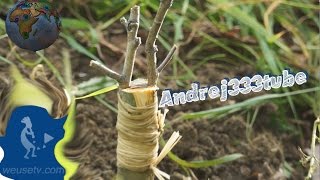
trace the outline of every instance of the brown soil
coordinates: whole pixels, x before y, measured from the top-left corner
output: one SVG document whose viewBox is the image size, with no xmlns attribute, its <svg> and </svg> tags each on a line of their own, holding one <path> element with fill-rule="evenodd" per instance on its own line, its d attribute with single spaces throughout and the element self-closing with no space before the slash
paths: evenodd
<svg viewBox="0 0 320 180">
<path fill-rule="evenodd" d="M 200 169 L 192 169 L 192 171 L 199 180 L 206 179 L 225 179 L 230 180 L 253 179 L 286 179 L 281 176 L 284 159 L 295 168 L 291 179 L 303 179 L 303 175 L 304 171 L 298 162 L 300 157 L 297 149 L 298 145 L 293 143 L 295 139 L 282 136 L 275 136 L 271 130 L 265 129 L 253 132 L 250 141 L 246 138 L 246 124 L 241 115 L 235 115 L 223 120 L 215 121 L 206 120 L 194 121 L 180 121 L 172 123 L 167 120 L 167 126 L 165 136 L 165 140 L 174 131 L 180 131 L 183 137 L 181 141 L 173 150 L 180 158 L 190 161 L 214 159 L 232 153 L 242 153 L 244 157 L 236 161 L 216 167 Z M 87 126 L 94 135 L 93 142 L 89 149 L 88 154 L 83 161 L 80 171 L 92 172 L 91 174 L 95 177 L 105 179 L 110 179 L 116 174 L 116 131 L 115 127 L 116 121 L 116 114 L 112 113 L 99 103 L 90 100 L 79 103 L 77 108 L 78 114 L 77 119 L 79 122 L 88 124 Z M 187 174 L 175 163 L 167 158 L 160 164 L 159 168 L 172 175 L 172 179 L 183 179 Z M 109 98 L 115 95 L 108 95 Z"/>
</svg>

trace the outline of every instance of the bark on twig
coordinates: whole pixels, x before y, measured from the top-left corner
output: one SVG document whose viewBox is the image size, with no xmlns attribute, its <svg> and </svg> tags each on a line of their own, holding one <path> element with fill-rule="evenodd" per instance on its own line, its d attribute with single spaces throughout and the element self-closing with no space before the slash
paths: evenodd
<svg viewBox="0 0 320 180">
<path fill-rule="evenodd" d="M 141 38 L 137 36 L 138 31 L 139 27 L 140 11 L 140 7 L 138 6 L 134 6 L 131 10 L 130 16 L 128 22 L 125 18 L 121 18 L 121 23 L 125 25 L 127 32 L 127 48 L 125 61 L 122 73 L 123 78 L 122 87 L 129 87 L 131 81 L 134 65 L 135 58 L 136 56 L 136 52 L 141 43 Z"/>
<path fill-rule="evenodd" d="M 177 47 L 175 44 L 171 49 L 166 57 L 163 61 L 159 66 L 157 69 L 157 72 L 160 74 L 163 69 L 169 64 L 172 59 L 175 52 L 177 48 Z"/>
<path fill-rule="evenodd" d="M 122 88 L 126 88 L 130 87 L 133 71 L 135 60 L 137 50 L 141 43 L 141 38 L 137 36 L 139 27 L 140 19 L 140 6 L 134 6 L 130 12 L 130 16 L 128 20 L 123 17 L 120 21 L 125 27 L 127 31 L 127 43 L 126 56 L 123 69 L 121 74 L 118 73 L 110 69 L 104 65 L 96 61 L 91 61 L 90 65 L 105 72 L 108 76 L 118 81 Z M 158 49 L 157 50 L 156 42 L 161 28 L 166 15 L 174 0 L 161 0 L 160 6 L 148 35 L 145 49 L 147 58 L 148 70 L 147 77 L 149 86 L 155 86 L 160 72 L 165 68 L 172 58 L 175 51 L 177 47 L 175 46 L 171 49 L 167 56 L 158 68 L 156 67 L 157 61 L 157 57 L 156 57 Z"/>
<path fill-rule="evenodd" d="M 158 50 L 156 45 L 156 41 L 158 37 L 159 33 L 165 17 L 167 13 L 173 2 L 173 0 L 161 0 L 160 6 L 157 13 L 152 25 L 151 29 L 150 29 L 146 43 L 146 49 L 145 49 L 147 57 L 148 67 L 148 85 L 152 86 L 156 85 L 156 84 L 159 74 L 156 68 L 157 60 L 156 54 Z"/>
<path fill-rule="evenodd" d="M 101 63 L 97 61 L 93 60 L 91 60 L 90 65 L 91 66 L 102 71 L 111 78 L 112 78 L 120 83 L 124 81 L 123 80 L 121 76 L 121 75 L 114 71 L 110 69 Z"/>
</svg>

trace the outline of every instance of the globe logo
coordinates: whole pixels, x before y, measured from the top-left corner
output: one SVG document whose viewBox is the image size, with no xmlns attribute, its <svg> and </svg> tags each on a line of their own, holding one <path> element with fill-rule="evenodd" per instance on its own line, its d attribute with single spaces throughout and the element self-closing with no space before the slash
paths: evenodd
<svg viewBox="0 0 320 180">
<path fill-rule="evenodd" d="M 42 50 L 48 47 L 53 44 L 56 40 L 58 38 L 61 26 L 61 23 L 59 15 L 52 3 L 48 2 L 48 0 L 21 0 L 16 3 L 9 11 L 7 14 L 6 23 L 6 30 L 9 37 L 16 45 L 23 49 L 34 51 Z"/>
</svg>

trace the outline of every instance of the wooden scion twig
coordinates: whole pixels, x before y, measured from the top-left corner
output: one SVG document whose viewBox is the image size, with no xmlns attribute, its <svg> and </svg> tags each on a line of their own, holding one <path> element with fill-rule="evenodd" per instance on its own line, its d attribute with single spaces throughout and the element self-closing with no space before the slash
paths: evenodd
<svg viewBox="0 0 320 180">
<path fill-rule="evenodd" d="M 125 17 L 121 18 L 121 23 L 126 27 L 127 33 L 127 48 L 125 61 L 122 73 L 123 78 L 124 82 L 122 84 L 123 87 L 129 87 L 132 77 L 134 65 L 136 54 L 136 52 L 141 43 L 141 38 L 137 36 L 139 27 L 140 11 L 140 7 L 138 6 L 134 6 L 131 10 L 129 19 L 128 21 L 124 18 Z"/>
<path fill-rule="evenodd" d="M 123 69 L 122 74 L 120 74 L 110 69 L 101 63 L 97 61 L 93 60 L 90 62 L 90 66 L 92 66 L 103 71 L 110 77 L 114 79 L 119 82 L 119 83 L 122 88 L 126 88 L 129 87 L 131 80 L 132 77 L 136 52 L 141 43 L 141 38 L 137 36 L 139 27 L 140 11 L 140 7 L 138 6 L 134 6 L 131 10 L 129 20 L 123 17 L 121 18 L 121 22 L 125 27 L 127 31 L 127 36 L 128 40 L 127 45 L 126 56 Z"/>
<path fill-rule="evenodd" d="M 175 44 L 171 49 L 166 57 L 163 61 L 159 66 L 157 69 L 157 72 L 160 73 L 161 73 L 161 72 L 169 63 L 172 59 L 175 52 L 177 48 L 177 47 Z"/>
<path fill-rule="evenodd" d="M 97 61 L 92 60 L 90 65 L 98 69 L 102 70 L 110 77 L 114 79 L 119 82 L 121 88 L 126 88 L 130 87 L 133 71 L 136 54 L 137 50 L 141 43 L 141 38 L 137 36 L 139 27 L 140 20 L 140 7 L 138 6 L 131 7 L 130 16 L 128 20 L 123 17 L 120 20 L 125 27 L 127 31 L 127 43 L 126 56 L 123 69 L 121 74 L 114 71 Z M 160 6 L 148 35 L 145 48 L 147 59 L 148 68 L 148 72 L 147 77 L 149 86 L 154 86 L 156 85 L 159 74 L 166 66 L 171 60 L 177 47 L 174 45 L 164 60 L 159 66 L 160 67 L 156 68 L 157 60 L 156 54 L 158 50 L 156 44 L 157 39 L 165 17 L 167 13 L 173 2 L 173 0 L 161 0 Z"/>
<path fill-rule="evenodd" d="M 138 33 L 140 12 L 139 6 L 135 6 L 131 8 L 129 20 L 123 17 L 120 21 L 125 27 L 127 31 L 127 43 L 126 56 L 123 69 L 121 75 L 113 71 L 100 63 L 92 60 L 91 65 L 97 68 L 104 70 L 107 75 L 119 82 L 120 86 L 118 93 L 118 117 L 117 126 L 118 134 L 117 157 L 117 165 L 118 169 L 116 179 L 145 180 L 153 180 L 155 175 L 160 179 L 164 177 L 169 177 L 169 175 L 157 169 L 156 167 L 166 154 L 166 151 L 161 152 L 159 157 L 157 153 L 159 148 L 159 139 L 164 122 L 165 115 L 158 111 L 158 103 L 156 83 L 160 72 L 165 68 L 172 58 L 177 48 L 175 44 L 157 69 L 157 56 L 156 58 L 157 49 L 156 42 L 165 17 L 169 8 L 170 8 L 174 0 L 161 0 L 160 6 L 148 35 L 145 50 L 147 55 L 148 69 L 148 83 L 144 78 L 143 80 L 137 79 L 131 82 L 134 66 L 137 50 L 141 43 L 141 38 L 137 37 Z M 177 132 L 176 140 L 171 140 L 168 146 L 172 148 L 181 137 Z M 139 120 L 137 123 L 131 123 L 132 119 Z M 143 155 L 141 158 L 141 151 L 147 151 Z M 166 148 L 169 152 L 171 149 Z M 131 124 L 133 126 L 127 126 Z"/>
<path fill-rule="evenodd" d="M 120 83 L 124 82 L 123 81 L 122 76 L 118 73 L 110 69 L 98 61 L 92 60 L 91 59 L 90 66 L 91 66 L 104 72 L 108 76 L 111 78 L 112 78 Z"/>
<path fill-rule="evenodd" d="M 157 62 L 157 58 L 156 54 L 158 50 L 156 45 L 156 41 L 158 37 L 159 33 L 165 17 L 167 13 L 173 2 L 173 0 L 161 0 L 160 6 L 157 13 L 152 25 L 151 29 L 150 29 L 146 43 L 146 50 L 145 48 L 147 58 L 148 66 L 148 85 L 151 86 L 157 85 L 156 84 L 159 74 L 156 67 Z"/>
</svg>

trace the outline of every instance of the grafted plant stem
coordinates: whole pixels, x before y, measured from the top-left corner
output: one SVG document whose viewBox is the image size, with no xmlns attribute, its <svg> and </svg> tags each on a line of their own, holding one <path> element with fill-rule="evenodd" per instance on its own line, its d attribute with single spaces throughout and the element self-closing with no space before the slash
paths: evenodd
<svg viewBox="0 0 320 180">
<path fill-rule="evenodd" d="M 158 68 L 156 66 L 157 61 L 156 54 L 157 50 L 156 41 L 167 11 L 171 7 L 173 0 L 162 0 L 160 6 L 149 33 L 146 44 L 146 48 L 148 67 L 148 81 L 144 80 L 138 80 L 132 81 L 132 77 L 135 59 L 137 50 L 141 43 L 141 38 L 137 36 L 139 27 L 140 9 L 138 5 L 131 8 L 129 19 L 121 18 L 121 22 L 125 27 L 127 31 L 127 43 L 126 56 L 122 73 L 120 74 L 110 69 L 104 65 L 96 61 L 91 61 L 91 66 L 102 70 L 110 77 L 119 82 L 120 86 L 118 93 L 118 119 L 117 123 L 118 137 L 117 157 L 118 161 L 118 170 L 116 180 L 153 180 L 155 176 L 168 178 L 169 175 L 155 168 L 161 160 L 171 149 L 181 137 L 177 132 L 173 139 L 158 157 L 159 140 L 163 127 L 165 113 L 163 114 L 158 110 L 157 87 L 156 85 L 159 73 L 165 68 L 172 58 L 177 47 L 173 46 L 167 56 Z"/>
<path fill-rule="evenodd" d="M 114 71 L 110 69 L 106 66 L 99 62 L 94 60 L 91 60 L 90 65 L 91 66 L 106 73 L 106 75 L 115 80 L 119 82 L 119 83 L 123 82 L 123 80 L 121 76 L 121 75 Z"/>
<path fill-rule="evenodd" d="M 121 84 L 123 88 L 129 87 L 131 81 L 134 65 L 136 54 L 136 52 L 141 43 L 141 38 L 137 36 L 139 27 L 140 11 L 140 7 L 138 6 L 134 6 L 131 10 L 130 16 L 128 21 L 124 18 L 125 17 L 121 18 L 121 23 L 126 27 L 127 33 L 127 48 L 125 61 L 122 74 L 124 82 Z"/>
<path fill-rule="evenodd" d="M 157 60 L 157 56 L 156 54 L 158 50 L 156 43 L 156 42 L 165 17 L 167 13 L 173 2 L 173 0 L 161 0 L 160 6 L 157 13 L 152 25 L 151 29 L 150 29 L 146 43 L 146 50 L 145 48 L 147 58 L 148 66 L 148 85 L 151 86 L 155 86 L 159 75 L 159 73 L 156 68 Z"/>
</svg>

